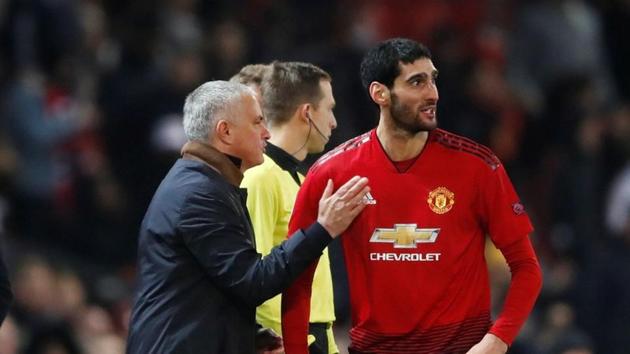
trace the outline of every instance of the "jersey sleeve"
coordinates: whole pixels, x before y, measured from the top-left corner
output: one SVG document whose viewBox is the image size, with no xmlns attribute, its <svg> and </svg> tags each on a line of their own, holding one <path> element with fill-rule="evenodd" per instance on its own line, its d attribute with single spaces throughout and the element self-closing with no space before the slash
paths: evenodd
<svg viewBox="0 0 630 354">
<path fill-rule="evenodd" d="M 317 264 L 317 260 L 303 272 L 282 295 L 282 329 L 285 354 L 308 354 L 308 346 L 307 339 L 310 314 L 310 302 L 313 277 Z M 298 194 L 289 225 L 289 235 L 293 234 L 297 230 L 304 229 L 316 221 L 320 198 L 327 181 L 326 175 L 318 170 L 309 172 Z"/>
<path fill-rule="evenodd" d="M 256 250 L 264 256 L 270 253 L 271 249 L 280 242 L 274 243 L 274 230 L 279 208 L 279 199 L 274 195 L 278 188 L 277 183 L 272 174 L 264 174 L 265 170 L 258 168 L 253 168 L 246 172 L 244 177 L 241 183 L 241 187 L 246 188 L 248 194 L 246 204 L 253 226 L 256 244 Z"/>
<path fill-rule="evenodd" d="M 480 207 L 481 217 L 486 231 L 489 235 L 495 245 L 499 248 L 504 247 L 526 236 L 533 231 L 531 222 L 502 164 L 499 164 L 496 169 L 487 169 L 483 175 L 480 184 Z"/>
<path fill-rule="evenodd" d="M 488 169 L 481 182 L 481 210 L 485 228 L 493 242 L 501 251 L 509 265 L 511 274 L 511 280 L 502 311 L 490 331 L 510 345 L 529 315 L 541 288 L 542 278 L 539 265 L 532 246 L 528 236 L 533 230 L 531 222 L 502 164 L 495 169 Z"/>
<path fill-rule="evenodd" d="M 505 247 L 501 248 L 501 251 L 505 257 L 510 269 L 511 275 L 511 280 L 502 311 L 494 324 L 490 330 L 490 333 L 494 334 L 510 345 L 516 337 L 520 329 L 527 319 L 534 305 L 536 299 L 542 287 L 542 274 L 531 243 L 528 237 L 524 237 Z"/>
</svg>

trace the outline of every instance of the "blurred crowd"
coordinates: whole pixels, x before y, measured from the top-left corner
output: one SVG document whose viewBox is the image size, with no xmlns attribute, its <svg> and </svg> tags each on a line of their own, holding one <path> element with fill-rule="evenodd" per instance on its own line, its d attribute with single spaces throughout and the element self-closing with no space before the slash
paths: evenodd
<svg viewBox="0 0 630 354">
<path fill-rule="evenodd" d="M 439 72 L 439 126 L 490 146 L 503 161 L 535 225 L 534 242 L 545 275 L 544 288 L 532 316 L 509 352 L 535 354 L 628 353 L 630 346 L 630 65 L 630 0 L 387 0 L 279 0 L 136 0 L 127 2 L 106 0 L 0 0 L 0 238 L 15 294 L 12 311 L 0 330 L 0 353 L 95 354 L 123 353 L 134 277 L 137 231 L 149 199 L 185 141 L 180 116 L 186 94 L 206 80 L 227 79 L 247 63 L 267 63 L 275 59 L 313 62 L 332 74 L 338 124 L 328 149 L 377 125 L 377 112 L 359 83 L 358 68 L 364 50 L 384 38 L 406 36 L 428 44 Z M 349 321 L 341 253 L 336 244 L 331 251 L 340 330 Z M 504 291 L 509 271 L 490 246 L 487 254 L 496 295 Z"/>
</svg>

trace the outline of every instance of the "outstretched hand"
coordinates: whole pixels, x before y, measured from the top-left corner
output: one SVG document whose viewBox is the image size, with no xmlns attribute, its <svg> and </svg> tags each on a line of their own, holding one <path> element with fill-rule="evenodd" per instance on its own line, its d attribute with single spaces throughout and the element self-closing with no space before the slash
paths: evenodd
<svg viewBox="0 0 630 354">
<path fill-rule="evenodd" d="M 319 203 L 319 208 L 317 221 L 327 230 L 330 235 L 334 238 L 344 232 L 354 219 L 363 209 L 366 205 L 364 202 L 364 197 L 370 190 L 368 183 L 368 179 L 364 177 L 355 176 L 333 193 L 334 187 L 332 180 L 328 180 L 327 184 Z"/>
</svg>

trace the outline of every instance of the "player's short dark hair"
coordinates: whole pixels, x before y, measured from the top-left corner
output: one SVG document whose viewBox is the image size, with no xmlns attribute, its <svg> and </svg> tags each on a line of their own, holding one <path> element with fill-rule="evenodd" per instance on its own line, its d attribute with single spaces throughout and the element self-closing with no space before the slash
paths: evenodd
<svg viewBox="0 0 630 354">
<path fill-rule="evenodd" d="M 405 38 L 393 38 L 380 43 L 365 54 L 360 66 L 360 73 L 362 84 L 367 91 L 371 83 L 375 81 L 385 85 L 389 88 L 392 87 L 395 79 L 400 73 L 400 62 L 407 64 L 411 63 L 418 59 L 425 58 L 431 59 L 431 54 L 428 48 L 422 44 L 413 40 Z"/>
<path fill-rule="evenodd" d="M 238 73 L 231 77 L 229 81 L 239 83 L 246 85 L 253 85 L 260 86 L 262 82 L 264 75 L 271 65 L 268 64 L 250 64 L 243 67 Z"/>
<path fill-rule="evenodd" d="M 263 113 L 268 121 L 273 125 L 281 125 L 289 120 L 299 105 L 305 103 L 313 104 L 316 108 L 320 101 L 323 97 L 323 93 L 320 86 L 320 81 L 325 80 L 332 81 L 331 76 L 324 70 L 310 63 L 298 62 L 279 62 L 277 61 L 270 64 L 270 68 L 266 73 L 262 82 L 261 89 Z"/>
</svg>

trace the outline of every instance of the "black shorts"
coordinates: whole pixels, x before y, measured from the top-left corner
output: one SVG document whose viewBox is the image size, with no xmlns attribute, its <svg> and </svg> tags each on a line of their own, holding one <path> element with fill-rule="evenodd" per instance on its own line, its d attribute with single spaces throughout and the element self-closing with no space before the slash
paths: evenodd
<svg viewBox="0 0 630 354">
<path fill-rule="evenodd" d="M 329 323 L 309 323 L 309 333 L 315 337 L 315 341 L 309 347 L 309 354 L 328 354 L 329 350 L 328 336 L 327 331 L 331 324 Z"/>
</svg>

